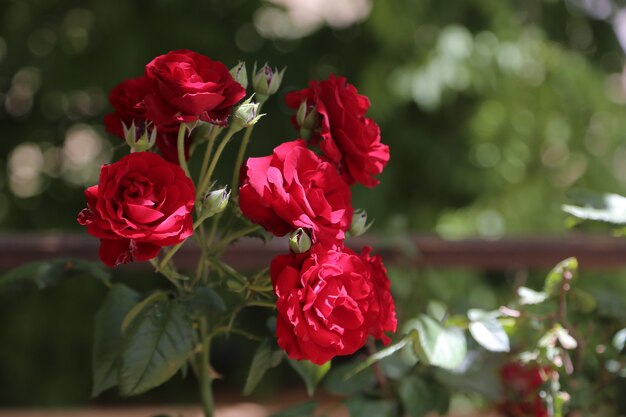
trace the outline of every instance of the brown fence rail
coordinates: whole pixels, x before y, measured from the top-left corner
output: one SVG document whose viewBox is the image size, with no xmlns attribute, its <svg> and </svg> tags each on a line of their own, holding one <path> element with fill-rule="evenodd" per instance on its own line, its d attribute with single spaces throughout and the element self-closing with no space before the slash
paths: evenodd
<svg viewBox="0 0 626 417">
<path fill-rule="evenodd" d="M 368 238 L 350 238 L 350 246 L 357 249 L 365 245 L 372 245 L 387 263 L 402 262 L 421 267 L 457 267 L 481 270 L 505 270 L 541 268 L 549 267 L 561 260 L 571 256 L 577 257 L 582 268 L 606 269 L 626 267 L 626 239 L 598 236 L 575 235 L 567 237 L 520 237 L 495 240 L 468 239 L 451 241 L 432 236 L 414 236 L 402 239 Z M 0 234 L 0 269 L 8 269 L 33 260 L 60 257 L 73 257 L 85 259 L 97 259 L 99 240 L 86 235 L 44 234 Z M 257 239 L 243 239 L 227 251 L 224 261 L 241 269 L 258 269 L 268 266 L 271 258 L 287 251 L 285 239 L 275 239 L 266 244 Z M 183 268 L 193 266 L 199 254 L 197 246 L 190 242 L 176 256 L 176 263 Z"/>
</svg>

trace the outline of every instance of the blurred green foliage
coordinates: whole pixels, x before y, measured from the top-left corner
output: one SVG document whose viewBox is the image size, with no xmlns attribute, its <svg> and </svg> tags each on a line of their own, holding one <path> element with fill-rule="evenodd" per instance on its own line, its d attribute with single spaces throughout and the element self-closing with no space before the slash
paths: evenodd
<svg viewBox="0 0 626 417">
<path fill-rule="evenodd" d="M 281 93 L 306 86 L 308 79 L 325 77 L 331 72 L 344 75 L 373 101 L 370 114 L 382 126 L 383 140 L 390 145 L 392 158 L 376 190 L 356 189 L 354 206 L 366 206 L 379 228 L 402 218 L 409 230 L 437 232 L 450 237 L 477 235 L 496 237 L 507 233 L 562 232 L 563 216 L 559 209 L 565 191 L 576 185 L 619 192 L 626 180 L 626 171 L 620 161 L 625 154 L 623 106 L 625 99 L 620 72 L 625 58 L 609 22 L 592 18 L 576 7 L 577 1 L 517 1 L 479 0 L 449 3 L 432 1 L 388 0 L 375 2 L 367 20 L 342 29 L 326 27 L 300 39 L 266 39 L 258 33 L 259 14 L 270 6 L 253 1 L 203 1 L 186 4 L 165 0 L 150 3 L 95 0 L 91 2 L 41 0 L 3 2 L 0 6 L 0 131 L 3 139 L 0 145 L 0 228 L 5 229 L 77 229 L 73 214 L 84 205 L 81 189 L 96 182 L 99 165 L 124 152 L 118 139 L 105 136 L 100 119 L 108 110 L 107 91 L 123 79 L 140 75 L 145 64 L 156 55 L 177 48 L 195 49 L 231 66 L 241 60 L 289 67 Z M 263 119 L 253 137 L 252 154 L 265 154 L 279 142 L 296 137 L 280 94 L 265 107 L 270 116 Z"/>
</svg>

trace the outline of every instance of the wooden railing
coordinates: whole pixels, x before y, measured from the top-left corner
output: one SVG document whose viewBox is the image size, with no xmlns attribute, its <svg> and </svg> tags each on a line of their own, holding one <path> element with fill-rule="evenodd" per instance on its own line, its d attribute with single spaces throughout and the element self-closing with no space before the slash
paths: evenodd
<svg viewBox="0 0 626 417">
<path fill-rule="evenodd" d="M 351 238 L 348 243 L 351 247 L 358 249 L 367 244 L 375 248 L 375 253 L 381 254 L 386 263 L 400 262 L 418 267 L 456 267 L 483 270 L 512 270 L 550 267 L 559 261 L 571 256 L 577 257 L 582 268 L 593 269 L 606 269 L 626 267 L 626 239 L 601 236 L 574 235 L 566 237 L 511 237 L 498 240 L 467 239 L 452 241 L 433 236 L 417 236 L 394 239 L 380 238 Z M 97 259 L 99 240 L 87 235 L 43 234 L 5 234 L 0 234 L 0 269 L 5 270 L 33 260 L 60 257 L 74 257 L 84 259 Z M 274 239 L 267 244 L 257 239 L 243 239 L 225 253 L 225 262 L 243 270 L 260 269 L 268 266 L 273 257 L 287 251 L 286 239 Z M 177 264 L 183 268 L 192 267 L 199 254 L 197 246 L 191 242 L 184 246 L 175 259 Z"/>
</svg>

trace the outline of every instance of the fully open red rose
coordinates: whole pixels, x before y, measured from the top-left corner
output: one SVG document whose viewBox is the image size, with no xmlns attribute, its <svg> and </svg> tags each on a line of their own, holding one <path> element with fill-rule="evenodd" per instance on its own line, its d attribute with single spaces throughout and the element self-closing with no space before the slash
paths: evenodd
<svg viewBox="0 0 626 417">
<path fill-rule="evenodd" d="M 351 184 L 358 182 L 369 187 L 377 185 L 379 181 L 373 177 L 382 172 L 389 159 L 389 147 L 380 142 L 380 129 L 376 123 L 365 115 L 370 105 L 368 98 L 359 94 L 356 88 L 347 82 L 344 77 L 336 77 L 331 75 L 330 79 L 319 82 L 311 81 L 308 88 L 290 93 L 286 96 L 286 102 L 289 107 L 298 109 L 302 102 L 315 107 L 321 118 L 321 126 L 311 139 L 315 146 L 319 140 L 320 149 L 331 161 L 337 165 L 347 181 Z"/>
<path fill-rule="evenodd" d="M 78 217 L 78 222 L 87 227 L 88 233 L 101 239 L 99 255 L 104 264 L 112 266 L 137 260 L 142 261 L 154 258 L 162 247 L 177 244 L 193 234 L 192 215 L 195 198 L 195 189 L 192 182 L 177 165 L 168 162 L 156 154 L 148 152 L 137 152 L 125 156 L 117 162 L 102 166 L 99 185 L 86 189 L 87 208 L 81 211 Z"/>
<path fill-rule="evenodd" d="M 350 227 L 353 210 L 350 203 L 351 194 L 350 190 L 333 165 L 320 159 L 317 155 L 307 148 L 303 139 L 284 143 L 274 149 L 273 155 L 256 158 L 249 158 L 242 168 L 242 180 L 239 196 L 239 204 L 244 215 L 277 236 L 282 236 L 295 229 L 302 228 L 310 232 L 312 239 L 316 242 L 334 243 L 344 239 L 346 230 Z"/>
<path fill-rule="evenodd" d="M 306 359 L 317 364 L 323 364 L 335 356 L 352 354 L 364 345 L 369 335 L 388 340 L 382 333 L 396 330 L 395 307 L 389 289 L 389 282 L 384 270 L 369 258 L 369 247 L 361 257 L 348 249 L 328 249 L 316 244 L 310 252 L 300 255 L 293 254 L 277 256 L 271 263 L 270 273 L 277 298 L 277 322 L 276 333 L 279 345 L 293 359 Z"/>
<path fill-rule="evenodd" d="M 148 117 L 158 125 L 168 126 L 177 125 L 182 122 L 190 123 L 199 120 L 225 126 L 233 105 L 241 100 L 245 95 L 245 89 L 235 81 L 226 66 L 205 56 L 189 50 L 177 50 L 157 57 L 147 64 L 145 71 L 150 85 L 150 89 L 145 100 Z"/>
</svg>

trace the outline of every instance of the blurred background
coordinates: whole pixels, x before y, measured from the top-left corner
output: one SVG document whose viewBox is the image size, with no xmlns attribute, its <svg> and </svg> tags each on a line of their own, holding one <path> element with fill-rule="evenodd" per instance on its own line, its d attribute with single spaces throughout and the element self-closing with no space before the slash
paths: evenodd
<svg viewBox="0 0 626 417">
<path fill-rule="evenodd" d="M 265 155 L 280 142 L 296 138 L 283 98 L 285 92 L 305 87 L 309 79 L 322 79 L 333 73 L 346 76 L 372 103 L 369 115 L 381 126 L 383 142 L 389 144 L 392 158 L 375 189 L 355 188 L 354 207 L 364 207 L 375 221 L 375 233 L 391 237 L 413 233 L 435 233 L 446 238 L 480 237 L 490 239 L 514 235 L 566 235 L 565 217 L 560 208 L 567 192 L 577 188 L 623 193 L 626 180 L 626 79 L 623 72 L 626 43 L 626 2 L 619 0 L 376 0 L 205 0 L 191 1 L 157 0 L 150 2 L 111 0 L 3 0 L 0 4 L 0 232 L 82 232 L 74 217 L 84 205 L 83 189 L 97 182 L 99 167 L 125 152 L 119 139 L 105 135 L 101 117 L 110 110 L 107 92 L 123 79 L 139 76 L 151 58 L 174 49 L 189 48 L 232 66 L 244 60 L 250 72 L 253 62 L 288 68 L 280 92 L 263 108 L 269 115 L 256 127 L 250 154 Z M 90 401 L 90 348 L 93 315 L 104 293 L 96 284 L 78 280 L 58 288 L 8 299 L 0 302 L 0 406 L 48 406 L 114 402 L 195 401 L 194 390 L 177 381 L 139 399 L 120 400 L 114 391 Z M 508 290 L 514 276 L 454 270 L 413 270 L 390 268 L 401 311 L 408 316 L 421 307 L 418 301 L 435 297 L 462 310 L 468 306 L 490 308 L 497 306 L 499 294 Z M 598 278 L 590 286 L 624 292 L 618 281 Z M 245 376 L 235 372 L 231 383 L 236 387 Z M 231 169 L 227 161 L 220 174 L 226 179 Z M 248 347 L 241 347 L 243 360 L 249 361 Z M 225 158 L 234 160 L 235 146 Z M 138 277 L 120 277 L 136 284 Z"/>
</svg>

